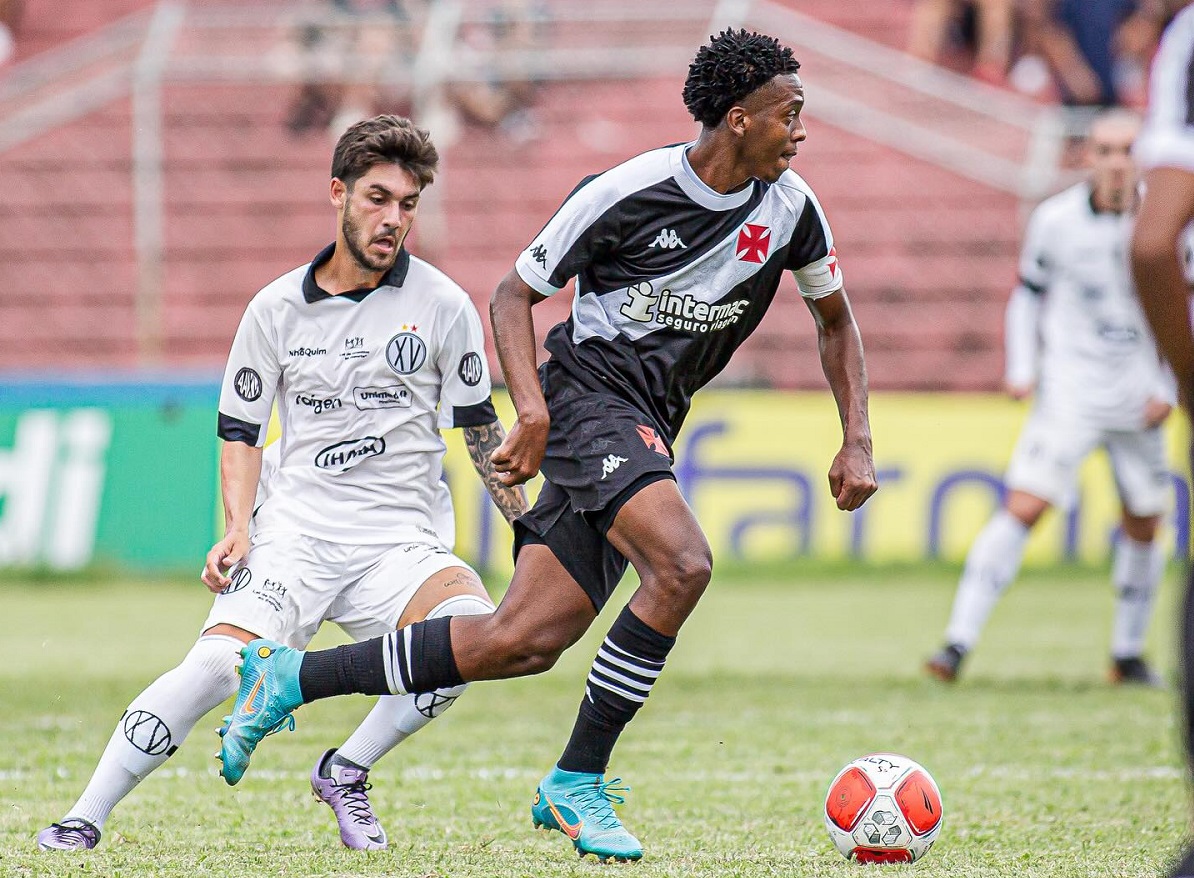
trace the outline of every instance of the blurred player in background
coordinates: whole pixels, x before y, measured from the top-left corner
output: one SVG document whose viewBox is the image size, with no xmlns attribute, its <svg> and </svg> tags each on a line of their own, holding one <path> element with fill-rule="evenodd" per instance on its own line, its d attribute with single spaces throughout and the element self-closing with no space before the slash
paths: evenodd
<svg viewBox="0 0 1194 878">
<path fill-rule="evenodd" d="M 472 461 L 503 514 L 511 521 L 527 508 L 522 490 L 500 484 L 490 455 L 506 435 L 492 406 L 480 318 L 466 293 L 436 268 L 410 255 L 404 246 L 424 187 L 432 182 L 439 158 L 426 132 L 400 117 L 380 116 L 352 126 L 340 139 L 334 152 L 330 196 L 339 216 L 337 239 L 310 262 L 269 284 L 251 300 L 234 339 L 222 387 L 218 423 L 226 534 L 209 552 L 202 580 L 217 596 L 199 639 L 182 662 L 136 697 L 125 712 L 81 798 L 61 821 L 38 833 L 39 847 L 66 850 L 93 848 L 112 808 L 176 750 L 199 719 L 235 692 L 241 645 L 260 636 L 303 647 L 326 619 L 360 640 L 422 619 L 493 612 L 493 605 L 476 573 L 452 552 L 454 537 L 450 496 L 441 478 L 444 443 L 438 429 L 461 426 Z M 332 807 L 347 847 L 384 849 L 388 843 L 366 796 L 368 771 L 379 758 L 450 705 L 463 689 L 459 684 L 423 694 L 383 697 L 345 744 L 319 758 L 310 778 L 315 795 Z M 263 445 L 275 400 L 283 428 L 275 462 L 262 473 Z"/>
<path fill-rule="evenodd" d="M 243 684 L 224 743 L 226 761 L 246 762 L 261 735 L 304 701 L 351 692 L 424 692 L 471 681 L 542 673 L 589 628 L 630 564 L 641 583 L 610 629 L 591 668 L 574 730 L 556 767 L 541 781 L 532 808 L 533 822 L 567 834 L 581 854 L 624 860 L 640 859 L 643 849 L 612 810 L 626 788 L 604 777 L 617 737 L 649 696 L 682 624 L 711 580 L 711 554 L 706 538 L 675 483 L 671 453 L 695 392 L 715 376 L 762 319 L 786 270 L 792 271 L 817 327 L 821 359 L 843 423 L 843 443 L 829 470 L 829 487 L 839 509 L 857 510 L 875 490 L 863 349 L 844 288 L 830 228 L 810 187 L 788 167 L 806 133 L 800 115 L 805 95 L 791 50 L 761 34 L 725 31 L 699 50 L 684 87 L 684 103 L 702 128 L 697 141 L 653 150 L 582 182 L 518 259 L 495 293 L 491 308 L 496 344 L 519 418 L 494 459 L 511 486 L 543 470 L 547 480 L 533 509 L 516 523 L 517 565 L 508 591 L 493 617 L 433 619 L 348 650 L 302 653 L 253 643 L 246 651 Z M 551 356 L 537 375 L 532 306 L 563 288 L 573 276 L 578 278 L 571 318 L 550 331 L 545 345 Z"/>
<path fill-rule="evenodd" d="M 1005 477 L 1007 499 L 970 548 L 945 635 L 946 646 L 926 663 L 927 672 L 945 681 L 955 681 L 965 657 L 974 646 L 996 602 L 1017 575 L 1030 532 L 1051 505 L 1067 506 L 1074 498 L 1079 470 L 1086 457 L 1101 445 L 1108 453 L 1122 505 L 1121 529 L 1114 548 L 1113 579 L 1117 600 L 1111 643 L 1111 677 L 1114 682 L 1161 685 L 1142 655 L 1165 558 L 1156 534 L 1171 493 L 1162 426 L 1176 400 L 1172 378 L 1162 363 L 1134 293 L 1125 254 L 1138 204 L 1139 181 L 1130 151 L 1140 128 L 1138 119 L 1124 111 L 1113 111 L 1095 119 L 1087 141 L 1089 179 L 1041 203 L 1029 220 L 1020 261 L 1020 281 L 1008 303 L 1006 327 L 1006 385 L 1011 397 L 1024 400 L 1035 392 L 1035 404 L 1023 429 Z"/>
<path fill-rule="evenodd" d="M 1194 217 L 1194 6 L 1180 12 L 1166 30 L 1152 70 L 1147 124 L 1137 148 L 1137 157 L 1145 172 L 1145 195 L 1131 245 L 1132 265 L 1140 298 L 1160 348 L 1173 369 L 1183 406 L 1189 414 L 1194 406 L 1194 338 L 1191 334 L 1188 280 L 1183 271 L 1187 230 Z M 1194 765 L 1194 568 L 1188 574 L 1180 629 L 1182 722 L 1188 760 Z M 1194 875 L 1194 847 L 1189 847 L 1170 874 L 1187 878 Z M 1160 4 L 1156 11 L 1162 14 L 1186 7 L 1188 2 Z"/>
</svg>

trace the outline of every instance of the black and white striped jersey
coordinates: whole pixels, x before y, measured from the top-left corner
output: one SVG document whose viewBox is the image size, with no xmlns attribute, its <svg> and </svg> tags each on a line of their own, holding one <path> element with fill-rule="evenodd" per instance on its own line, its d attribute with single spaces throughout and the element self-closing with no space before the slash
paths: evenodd
<svg viewBox="0 0 1194 878">
<path fill-rule="evenodd" d="M 1194 7 L 1187 7 L 1167 27 L 1152 67 L 1148 116 L 1143 130 L 1133 152 L 1142 168 L 1173 167 L 1194 172 Z"/>
<path fill-rule="evenodd" d="M 544 295 L 556 293 L 574 276 L 578 284 L 570 318 L 550 331 L 545 344 L 553 362 L 584 387 L 600 392 L 614 392 L 639 406 L 673 441 L 688 411 L 692 394 L 719 373 L 739 346 L 758 325 L 773 298 L 785 268 L 793 271 L 802 295 L 815 300 L 843 287 L 832 234 L 814 193 L 796 173 L 787 170 L 774 185 L 755 180 L 739 191 L 721 195 L 705 185 L 690 167 L 686 154 L 690 143 L 651 150 L 581 183 L 516 261 L 516 269 L 525 282 Z"/>
</svg>

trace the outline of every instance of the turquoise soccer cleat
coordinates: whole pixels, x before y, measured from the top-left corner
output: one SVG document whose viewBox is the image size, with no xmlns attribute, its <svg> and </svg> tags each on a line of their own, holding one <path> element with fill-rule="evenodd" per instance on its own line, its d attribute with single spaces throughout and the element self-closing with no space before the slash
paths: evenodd
<svg viewBox="0 0 1194 878">
<path fill-rule="evenodd" d="M 299 682 L 299 670 L 304 653 L 268 640 L 254 639 L 239 651 L 244 661 L 238 670 L 242 678 L 232 714 L 224 719 L 225 724 L 219 731 L 222 741 L 219 757 L 222 763 L 220 773 L 229 785 L 234 785 L 242 778 L 256 745 L 266 736 L 286 729 L 293 731 L 295 722 L 292 711 L 303 703 Z"/>
<path fill-rule="evenodd" d="M 607 782 L 602 775 L 564 771 L 556 767 L 541 781 L 531 808 L 534 825 L 560 831 L 569 837 L 581 857 L 590 853 L 603 861 L 611 859 L 622 861 L 639 860 L 642 856 L 642 847 L 639 841 L 626 830 L 614 811 L 613 804 L 624 804 L 625 798 L 618 793 L 628 792 L 630 787 L 620 786 L 622 778 L 615 778 Z"/>
</svg>

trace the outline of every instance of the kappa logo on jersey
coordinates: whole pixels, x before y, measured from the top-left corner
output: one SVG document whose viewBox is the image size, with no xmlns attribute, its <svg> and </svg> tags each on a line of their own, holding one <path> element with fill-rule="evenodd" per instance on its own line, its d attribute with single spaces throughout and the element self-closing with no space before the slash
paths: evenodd
<svg viewBox="0 0 1194 878">
<path fill-rule="evenodd" d="M 687 245 L 683 243 L 676 231 L 664 228 L 659 232 L 657 236 L 649 246 L 652 247 L 658 247 L 669 250 L 678 248 L 687 249 Z"/>
<path fill-rule="evenodd" d="M 364 438 L 340 442 L 323 449 L 315 456 L 315 464 L 318 468 L 343 472 L 354 467 L 365 459 L 382 454 L 387 446 L 383 437 L 365 437 Z"/>
<path fill-rule="evenodd" d="M 483 375 L 482 361 L 478 353 L 474 352 L 468 352 L 462 357 L 458 369 L 458 374 L 465 385 L 473 387 L 479 384 Z"/>
<path fill-rule="evenodd" d="M 295 405 L 307 407 L 311 408 L 313 414 L 318 415 L 324 412 L 342 408 L 342 401 L 337 398 L 328 398 L 324 399 L 310 396 L 303 394 L 296 394 L 295 399 Z"/>
<path fill-rule="evenodd" d="M 620 467 L 622 463 L 628 462 L 627 458 L 618 456 L 610 453 L 602 462 L 602 466 L 603 474 L 601 478 L 603 480 L 609 475 L 614 472 Z"/>
<path fill-rule="evenodd" d="M 240 398 L 247 402 L 253 402 L 260 398 L 262 393 L 262 381 L 258 372 L 251 368 L 245 366 L 237 372 L 233 383 L 235 391 Z"/>
<path fill-rule="evenodd" d="M 648 449 L 665 456 L 669 456 L 668 450 L 662 439 L 654 428 L 646 425 L 636 425 L 636 429 L 643 440 Z"/>
<path fill-rule="evenodd" d="M 402 332 L 393 337 L 387 345 L 386 352 L 387 361 L 393 371 L 401 375 L 411 374 L 419 370 L 426 360 L 427 352 L 426 345 L 419 336 L 411 332 Z"/>
<path fill-rule="evenodd" d="M 354 403 L 359 410 L 401 407 L 410 407 L 412 403 L 412 397 L 409 389 L 402 385 L 392 385 L 379 387 L 360 387 L 354 388 Z"/>
<path fill-rule="evenodd" d="M 547 260 L 547 252 L 545 247 L 541 244 L 532 247 L 529 252 L 534 260 L 543 267 L 546 268 Z"/>
<path fill-rule="evenodd" d="M 768 255 L 771 233 L 771 227 L 748 223 L 739 231 L 736 247 L 737 260 L 753 263 L 763 263 Z"/>
</svg>

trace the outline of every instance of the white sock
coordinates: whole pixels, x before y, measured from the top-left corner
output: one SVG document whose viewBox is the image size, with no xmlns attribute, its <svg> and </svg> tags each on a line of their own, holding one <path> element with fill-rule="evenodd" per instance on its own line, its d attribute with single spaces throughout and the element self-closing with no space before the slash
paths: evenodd
<svg viewBox="0 0 1194 878">
<path fill-rule="evenodd" d="M 131 702 L 114 731 L 85 790 L 77 802 L 67 813 L 67 818 L 82 818 L 101 828 L 112 810 L 134 787 L 173 754 L 200 718 L 231 696 L 238 689 L 239 679 L 235 671 L 242 642 L 229 636 L 204 636 L 198 640 L 179 666 L 161 676 Z"/>
<path fill-rule="evenodd" d="M 372 767 L 380 758 L 442 713 L 463 693 L 468 683 L 455 687 L 437 690 L 431 693 L 381 696 L 372 710 L 335 754 L 336 758 L 347 761 L 367 769 Z M 451 597 L 435 607 L 425 618 L 458 615 L 481 615 L 493 612 L 494 607 L 488 600 L 472 594 L 463 594 Z"/>
<path fill-rule="evenodd" d="M 1112 580 L 1117 593 L 1116 608 L 1111 641 L 1111 653 L 1114 658 L 1138 657 L 1143 653 L 1146 637 L 1165 562 L 1163 549 L 1157 542 L 1141 543 L 1121 534 L 1116 546 L 1112 574 Z"/>
<path fill-rule="evenodd" d="M 968 554 L 946 631 L 946 641 L 968 650 L 972 648 L 1000 596 L 1018 573 L 1030 529 L 1007 511 L 1001 508 L 978 535 Z"/>
</svg>

